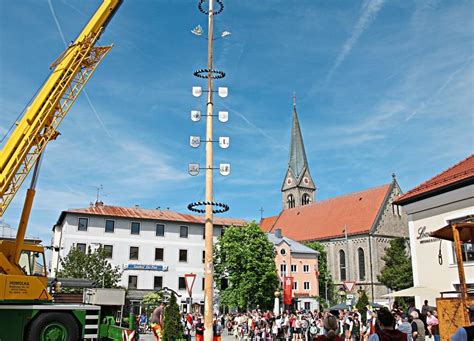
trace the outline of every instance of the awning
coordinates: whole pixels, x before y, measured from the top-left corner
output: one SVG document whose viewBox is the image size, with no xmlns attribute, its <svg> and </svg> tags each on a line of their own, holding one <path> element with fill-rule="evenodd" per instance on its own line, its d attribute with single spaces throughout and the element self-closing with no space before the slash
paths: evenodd
<svg viewBox="0 0 474 341">
<path fill-rule="evenodd" d="M 452 226 L 455 225 L 459 231 L 460 236 L 460 240 L 464 242 L 474 242 L 474 222 L 470 221 L 454 224 L 450 224 L 439 229 L 431 233 L 430 232 L 430 236 L 438 238 L 447 240 L 454 241 Z"/>
<path fill-rule="evenodd" d="M 413 287 L 394 292 L 389 293 L 381 296 L 384 297 L 408 297 L 419 296 L 424 297 L 429 296 L 433 296 L 437 297 L 440 296 L 440 292 L 438 290 L 431 288 L 418 286 L 414 286 L 416 287 Z"/>
</svg>

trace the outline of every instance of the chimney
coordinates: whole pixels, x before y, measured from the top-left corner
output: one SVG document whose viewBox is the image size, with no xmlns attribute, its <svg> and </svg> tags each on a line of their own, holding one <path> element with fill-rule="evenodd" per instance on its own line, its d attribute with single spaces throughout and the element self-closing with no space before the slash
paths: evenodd
<svg viewBox="0 0 474 341">
<path fill-rule="evenodd" d="M 274 233 L 276 238 L 282 238 L 282 235 L 281 230 L 282 229 L 278 228 L 276 230 L 275 228 L 275 233 Z"/>
<path fill-rule="evenodd" d="M 134 208 L 137 209 L 141 207 L 137 204 L 135 204 Z"/>
</svg>

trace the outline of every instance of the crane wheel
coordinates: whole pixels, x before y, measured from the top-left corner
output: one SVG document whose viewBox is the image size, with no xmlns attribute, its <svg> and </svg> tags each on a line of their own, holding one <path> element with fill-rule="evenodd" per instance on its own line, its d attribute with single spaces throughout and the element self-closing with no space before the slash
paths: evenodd
<svg viewBox="0 0 474 341">
<path fill-rule="evenodd" d="M 78 324 L 72 316 L 63 312 L 47 312 L 41 314 L 35 319 L 32 322 L 26 337 L 26 340 L 37 341 L 76 341 L 80 339 Z"/>
</svg>

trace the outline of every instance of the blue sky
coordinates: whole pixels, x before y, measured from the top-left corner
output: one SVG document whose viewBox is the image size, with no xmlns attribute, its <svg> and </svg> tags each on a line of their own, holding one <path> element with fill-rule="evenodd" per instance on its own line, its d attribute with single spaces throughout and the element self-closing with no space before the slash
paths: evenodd
<svg viewBox="0 0 474 341">
<path fill-rule="evenodd" d="M 394 171 L 403 190 L 408 190 L 473 153 L 473 62 L 474 10 L 472 1 L 385 1 L 381 0 L 345 1 L 285 0 L 227 1 L 224 12 L 216 18 L 215 31 L 232 31 L 230 38 L 215 41 L 215 67 L 227 72 L 227 77 L 216 84 L 229 87 L 229 98 L 215 100 L 215 110 L 229 110 L 229 123 L 215 123 L 215 136 L 230 136 L 231 147 L 226 150 L 215 148 L 215 162 L 231 162 L 232 174 L 228 177 L 215 176 L 215 198 L 230 205 L 228 216 L 259 220 L 261 206 L 265 216 L 278 214 L 281 208 L 281 186 L 287 167 L 293 92 L 297 94 L 297 107 L 310 169 L 318 188 L 317 199 L 324 199 L 390 182 Z M 200 13 L 194 0 L 125 0 L 99 42 L 116 45 L 99 67 L 60 127 L 61 136 L 47 146 L 28 233 L 49 242 L 51 229 L 63 209 L 86 207 L 95 199 L 97 185 L 103 185 L 102 200 L 107 204 L 123 206 L 160 207 L 185 212 L 187 203 L 204 198 L 204 176 L 190 177 L 187 173 L 188 162 L 204 162 L 204 149 L 189 148 L 189 135 L 205 135 L 204 122 L 194 123 L 189 120 L 190 110 L 205 110 L 205 99 L 191 96 L 191 87 L 206 84 L 192 75 L 193 71 L 206 66 L 206 41 L 189 33 L 198 23 L 206 28 L 207 18 Z M 73 40 L 99 5 L 100 0 L 0 0 L 0 135 L 4 135 L 48 75 L 48 67 L 64 49 L 62 34 L 67 42 Z M 24 197 L 25 185 L 2 219 L 16 227 Z"/>
</svg>

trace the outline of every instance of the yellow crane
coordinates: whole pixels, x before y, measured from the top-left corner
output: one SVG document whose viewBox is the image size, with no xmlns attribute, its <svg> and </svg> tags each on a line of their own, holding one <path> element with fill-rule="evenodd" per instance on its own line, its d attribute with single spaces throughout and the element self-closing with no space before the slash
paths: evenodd
<svg viewBox="0 0 474 341">
<path fill-rule="evenodd" d="M 49 331 L 54 335 L 62 332 L 62 328 L 35 325 L 39 320 L 43 324 L 60 317 L 51 318 L 51 310 L 38 308 L 38 303 L 48 303 L 52 299 L 47 289 L 48 283 L 46 272 L 43 247 L 36 244 L 28 243 L 24 241 L 35 192 L 35 188 L 42 154 L 47 144 L 59 135 L 58 127 L 98 65 L 113 46 L 95 46 L 98 40 L 111 19 L 120 6 L 123 0 L 104 0 L 77 37 L 66 49 L 51 66 L 52 72 L 20 119 L 0 152 L 0 218 L 4 214 L 11 201 L 30 172 L 34 168 L 31 184 L 27 192 L 15 240 L 0 240 L 0 339 L 9 340 L 34 339 L 38 330 Z M 17 311 L 16 319 L 10 318 L 9 310 Z M 82 327 L 84 333 L 85 317 L 83 323 L 76 320 L 76 326 Z M 80 310 L 74 311 L 75 319 L 82 315 Z M 25 305 L 36 303 L 34 309 Z M 16 333 L 8 334 L 10 330 L 16 330 Z"/>
</svg>

